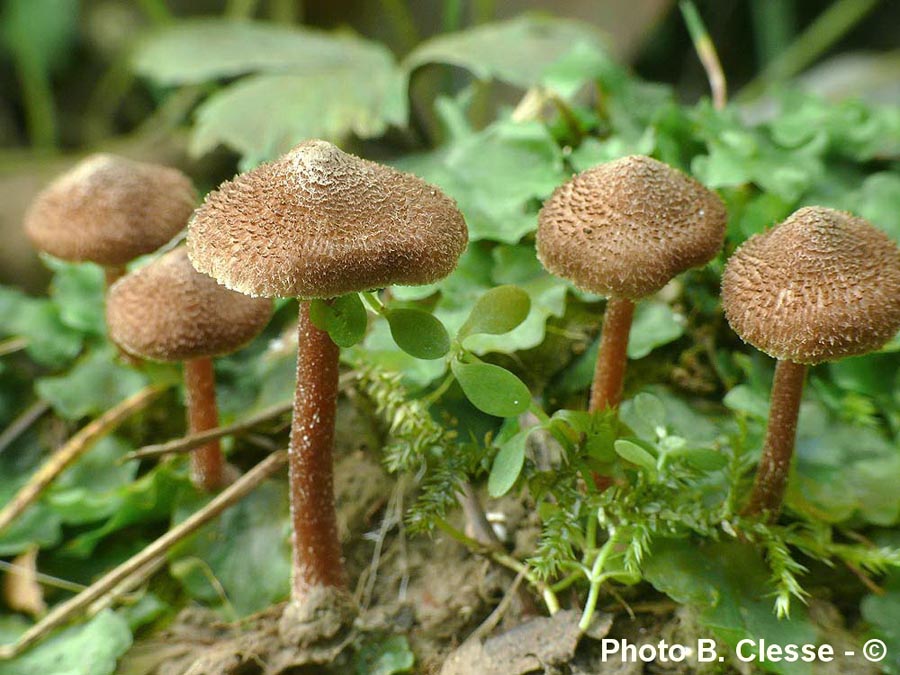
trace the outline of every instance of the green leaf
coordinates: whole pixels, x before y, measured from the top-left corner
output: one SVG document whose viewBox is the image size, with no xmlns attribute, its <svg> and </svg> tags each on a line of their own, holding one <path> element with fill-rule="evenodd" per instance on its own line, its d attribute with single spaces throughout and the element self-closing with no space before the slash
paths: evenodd
<svg viewBox="0 0 900 675">
<path fill-rule="evenodd" d="M 529 295 L 519 287 L 510 285 L 504 285 L 492 289 L 484 294 L 475 302 L 468 317 L 457 333 L 458 339 L 463 340 L 470 335 L 477 334 L 487 334 L 500 335 L 510 332 L 522 323 L 527 318 L 531 303 Z"/>
<path fill-rule="evenodd" d="M 90 263 L 70 263 L 47 256 L 43 256 L 43 261 L 55 271 L 50 290 L 50 296 L 59 309 L 60 320 L 67 326 L 83 333 L 95 335 L 106 335 L 105 316 L 105 278 L 102 268 L 98 265 Z"/>
<path fill-rule="evenodd" d="M 699 621 L 701 626 L 710 630 L 732 650 L 741 639 L 763 640 L 772 645 L 815 643 L 826 636 L 818 634 L 799 602 L 793 605 L 790 619 L 778 619 L 773 610 L 769 572 L 758 551 L 750 545 L 737 543 L 700 543 L 691 539 L 672 539 L 660 538 L 654 540 L 650 554 L 643 564 L 643 573 L 646 580 L 677 602 L 693 605 L 700 610 Z M 772 672 L 794 675 L 811 675 L 817 666 L 807 663 L 770 662 L 765 665 Z"/>
<path fill-rule="evenodd" d="M 659 428 L 665 426 L 666 418 L 666 411 L 663 402 L 657 397 L 651 394 L 645 393 L 639 393 L 634 397 L 633 402 L 635 414 L 644 422 L 647 427 L 654 431 Z"/>
<path fill-rule="evenodd" d="M 290 525 L 287 486 L 270 480 L 257 488 L 172 552 L 172 572 L 181 582 L 191 596 L 209 602 L 218 602 L 223 589 L 228 603 L 241 617 L 259 611 L 287 597 L 290 589 L 291 555 L 289 540 Z M 183 520 L 203 505 L 210 497 L 194 493 L 176 512 L 175 523 Z M 211 583 L 212 576 L 219 584 Z"/>
<path fill-rule="evenodd" d="M 651 300 L 638 303 L 635 310 L 635 314 L 628 340 L 627 353 L 629 359 L 639 359 L 648 355 L 653 349 L 671 342 L 681 337 L 684 332 L 684 318 L 678 315 L 665 303 Z"/>
<path fill-rule="evenodd" d="M 69 327 L 62 321 L 58 307 L 51 300 L 22 298 L 22 302 L 18 304 L 18 312 L 9 318 L 8 330 L 27 339 L 27 352 L 37 363 L 50 367 L 61 367 L 76 357 L 82 348 L 83 338 L 81 333 Z"/>
<path fill-rule="evenodd" d="M 380 639 L 366 642 L 354 657 L 355 675 L 396 675 L 410 672 L 415 662 L 415 657 L 405 636 L 401 635 L 393 635 Z"/>
<path fill-rule="evenodd" d="M 362 138 L 381 136 L 389 123 L 398 121 L 393 112 L 398 83 L 387 53 L 375 54 L 354 66 L 326 67 L 309 74 L 252 75 L 215 93 L 199 106 L 189 149 L 194 156 L 204 155 L 222 144 L 241 154 L 243 158 L 242 167 L 249 168 L 282 155 L 307 138 L 322 138 L 339 144 L 352 134 Z"/>
<path fill-rule="evenodd" d="M 53 634 L 45 640 L 18 657 L 0 663 L 0 675 L 112 675 L 116 670 L 117 660 L 132 646 L 132 635 L 126 621 L 111 610 L 105 609 L 87 622 L 75 625 Z M 10 630 L 3 630 L 8 640 L 14 638 Z"/>
<path fill-rule="evenodd" d="M 529 408 L 531 401 L 530 392 L 524 383 L 512 373 L 499 366 L 483 363 L 466 364 L 455 360 L 451 364 L 452 371 L 466 396 L 475 407 L 485 413 L 499 417 L 510 417 L 520 414 Z"/>
<path fill-rule="evenodd" d="M 442 323 L 430 313 L 415 309 L 392 309 L 387 312 L 386 318 L 390 326 L 391 334 L 397 345 L 405 352 L 419 359 L 431 360 L 440 358 L 447 354 L 450 348 L 450 337 Z"/>
<path fill-rule="evenodd" d="M 490 496 L 496 498 L 503 496 L 511 489 L 520 475 L 524 462 L 527 439 L 533 428 L 528 428 L 517 433 L 503 444 L 494 459 L 488 479 L 488 491 Z"/>
<path fill-rule="evenodd" d="M 17 55 L 19 60 L 27 62 L 45 73 L 65 63 L 70 51 L 74 46 L 78 35 L 80 0 L 6 0 L 0 20 L 0 38 L 6 48 Z"/>
<path fill-rule="evenodd" d="M 402 66 L 410 72 L 427 63 L 442 63 L 466 68 L 481 80 L 494 78 L 525 88 L 537 84 L 548 67 L 580 43 L 587 43 L 595 52 L 606 53 L 599 33 L 589 24 L 562 19 L 532 15 L 524 15 L 511 20 L 485 24 L 460 32 L 437 36 L 423 42 L 407 56 Z"/>
<path fill-rule="evenodd" d="M 88 354 L 77 362 L 69 372 L 60 376 L 42 378 L 36 381 L 35 388 L 38 394 L 52 405 L 58 414 L 66 419 L 75 420 L 88 416 L 101 414 L 135 393 L 148 384 L 147 378 L 142 374 L 115 361 L 114 349 L 107 345 Z"/>
<path fill-rule="evenodd" d="M 312 321 L 319 329 L 328 332 L 331 338 L 339 347 L 348 348 L 360 342 L 364 338 L 368 322 L 368 315 L 362 301 L 357 293 L 350 293 L 330 301 L 316 300 L 310 301 L 310 317 Z"/>
<path fill-rule="evenodd" d="M 156 31 L 138 45 L 131 63 L 137 73 L 165 86 L 199 84 L 215 80 L 232 78 L 256 72 L 311 74 L 341 66 L 355 66 L 383 50 L 373 43 L 350 36 L 342 36 L 304 27 L 279 25 L 271 23 L 214 18 L 184 19 Z"/>
<path fill-rule="evenodd" d="M 623 459 L 637 465 L 643 469 L 651 476 L 655 476 L 657 472 L 656 461 L 654 457 L 642 447 L 631 441 L 624 439 L 617 439 L 614 443 L 614 451 Z"/>
</svg>

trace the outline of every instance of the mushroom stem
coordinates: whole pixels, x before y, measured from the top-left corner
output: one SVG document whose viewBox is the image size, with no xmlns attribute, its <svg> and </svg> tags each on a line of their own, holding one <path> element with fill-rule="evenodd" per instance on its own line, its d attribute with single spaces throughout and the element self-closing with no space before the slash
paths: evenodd
<svg viewBox="0 0 900 675">
<path fill-rule="evenodd" d="M 766 512 L 771 520 L 777 518 L 781 508 L 793 454 L 799 410 L 807 366 L 786 360 L 779 360 L 776 367 L 772 391 L 769 418 L 765 442 L 753 489 L 748 503 L 744 510 L 744 515 L 756 515 Z"/>
<path fill-rule="evenodd" d="M 127 268 L 123 265 L 105 265 L 103 268 L 104 270 L 106 286 L 107 289 L 120 278 L 126 274 Z"/>
<path fill-rule="evenodd" d="M 218 424 L 218 415 L 216 403 L 215 380 L 212 358 L 200 357 L 184 361 L 184 376 L 187 402 L 188 424 L 191 433 L 197 433 L 216 428 Z M 194 450 L 191 456 L 191 478 L 195 486 L 206 491 L 213 491 L 223 486 L 224 478 L 224 461 L 219 441 L 216 439 Z"/>
<path fill-rule="evenodd" d="M 591 393 L 589 409 L 592 412 L 618 406 L 620 402 L 627 359 L 627 344 L 635 306 L 634 302 L 626 298 L 610 298 L 607 303 Z"/>
<path fill-rule="evenodd" d="M 333 447 L 338 388 L 339 347 L 332 341 L 328 333 L 317 328 L 309 317 L 309 302 L 300 302 L 298 337 L 297 381 L 289 448 L 289 476 L 293 534 L 293 559 L 292 600 L 301 602 L 316 587 L 326 586 L 345 588 L 346 582 L 338 533 L 333 484 Z"/>
</svg>

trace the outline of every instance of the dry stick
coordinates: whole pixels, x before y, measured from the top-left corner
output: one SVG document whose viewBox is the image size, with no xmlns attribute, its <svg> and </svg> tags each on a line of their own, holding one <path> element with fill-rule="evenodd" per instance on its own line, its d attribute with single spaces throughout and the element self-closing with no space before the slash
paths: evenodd
<svg viewBox="0 0 900 675">
<path fill-rule="evenodd" d="M 346 588 L 347 583 L 339 540 L 333 486 L 333 448 L 338 384 L 339 348 L 331 339 L 328 333 L 317 328 L 310 319 L 309 302 L 300 302 L 298 323 L 298 337 L 297 382 L 290 438 L 289 469 L 292 521 L 292 548 L 293 560 L 292 599 L 299 602 L 314 588 L 320 586 Z"/>
<path fill-rule="evenodd" d="M 693 2 L 684 1 L 679 5 L 696 51 L 706 73 L 710 86 L 714 108 L 718 110 L 724 109 L 727 102 L 727 85 L 723 70 L 716 50 L 711 38 Z"/>
<path fill-rule="evenodd" d="M 767 513 L 770 520 L 776 519 L 780 511 L 789 473 L 795 442 L 797 424 L 806 370 L 805 365 L 779 359 L 776 367 L 771 396 L 770 411 L 764 447 L 750 499 L 742 515 L 755 515 Z"/>
<path fill-rule="evenodd" d="M 618 407 L 621 398 L 627 358 L 628 339 L 635 306 L 633 301 L 623 298 L 609 298 L 605 311 L 590 400 L 589 410 L 593 412 L 605 409 Z"/>
<path fill-rule="evenodd" d="M 142 551 L 112 570 L 79 594 L 57 606 L 40 621 L 25 632 L 15 643 L 0 647 L 0 660 L 13 658 L 77 614 L 97 601 L 108 592 L 116 588 L 124 580 L 170 550 L 174 545 L 212 520 L 222 512 L 245 496 L 284 465 L 288 456 L 284 450 L 269 456 L 219 494 L 204 507 L 151 544 Z"/>
<path fill-rule="evenodd" d="M 38 419 L 50 409 L 50 403 L 44 400 L 38 400 L 18 415 L 0 435 L 0 454 Z"/>
<path fill-rule="evenodd" d="M 85 426 L 73 436 L 48 459 L 0 512 L 0 532 L 7 528 L 26 508 L 38 498 L 43 490 L 67 467 L 86 452 L 100 439 L 115 428 L 128 417 L 145 407 L 165 389 L 161 386 L 153 385 L 143 389 L 109 410 Z"/>
<path fill-rule="evenodd" d="M 207 356 L 186 360 L 183 364 L 187 408 L 188 428 L 192 434 L 207 431 L 218 427 L 218 412 L 216 402 L 215 377 L 212 359 Z M 219 439 L 212 439 L 194 450 L 191 456 L 191 478 L 193 483 L 201 489 L 208 492 L 214 491 L 223 485 L 225 464 Z"/>
<path fill-rule="evenodd" d="M 26 338 L 20 337 L 14 337 L 0 342 L 0 356 L 4 356 L 10 354 L 23 350 L 28 346 L 28 342 Z"/>
<path fill-rule="evenodd" d="M 143 459 L 179 453 L 185 453 L 203 445 L 210 440 L 241 433 L 247 431 L 260 424 L 271 420 L 291 411 L 293 407 L 293 401 L 273 405 L 243 420 L 207 431 L 189 435 L 163 443 L 147 445 L 129 453 L 120 460 L 122 463 L 137 459 Z M 338 384 L 342 387 L 357 377 L 357 372 L 351 371 L 341 375 Z"/>
</svg>

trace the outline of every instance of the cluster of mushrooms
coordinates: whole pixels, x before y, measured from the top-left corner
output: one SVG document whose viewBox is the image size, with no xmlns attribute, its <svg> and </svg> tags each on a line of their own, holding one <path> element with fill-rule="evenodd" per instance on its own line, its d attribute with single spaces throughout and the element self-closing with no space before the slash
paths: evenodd
<svg viewBox="0 0 900 675">
<path fill-rule="evenodd" d="M 310 319 L 310 301 L 386 287 L 432 283 L 450 274 L 468 243 L 466 224 L 452 199 L 417 177 L 345 153 L 328 142 L 313 140 L 302 143 L 285 156 L 240 175 L 211 192 L 198 209 L 191 180 L 176 170 L 102 155 L 89 158 L 42 192 L 26 218 L 26 230 L 38 249 L 67 260 L 99 262 L 108 271 L 107 322 L 111 340 L 130 357 L 183 363 L 190 430 L 200 431 L 217 426 L 212 358 L 238 349 L 258 334 L 270 319 L 272 297 L 299 298 L 297 382 L 289 449 L 289 474 L 293 537 L 292 606 L 340 601 L 346 590 L 333 493 L 332 454 L 338 384 L 339 347 Z M 740 337 L 778 360 L 763 457 L 746 513 L 772 518 L 780 511 L 789 468 L 806 366 L 878 349 L 900 329 L 900 250 L 884 233 L 849 213 L 814 207 L 799 210 L 782 224 L 745 242 L 726 264 L 722 291 L 726 318 Z M 543 266 L 578 287 L 608 297 L 589 410 L 616 409 L 622 394 L 627 342 L 636 301 L 656 293 L 679 273 L 712 260 L 722 248 L 728 212 L 718 196 L 695 180 L 658 161 L 635 155 L 589 169 L 558 188 L 540 212 L 536 248 Z M 194 450 L 191 476 L 200 489 L 215 490 L 229 482 L 229 470 L 217 443 Z M 187 224 L 187 241 L 123 277 L 126 263 L 176 238 Z"/>
</svg>

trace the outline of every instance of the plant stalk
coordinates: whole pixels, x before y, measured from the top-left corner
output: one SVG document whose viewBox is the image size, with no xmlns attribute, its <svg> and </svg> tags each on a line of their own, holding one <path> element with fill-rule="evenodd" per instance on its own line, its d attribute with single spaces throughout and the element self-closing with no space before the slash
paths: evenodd
<svg viewBox="0 0 900 675">
<path fill-rule="evenodd" d="M 772 391 L 769 418 L 764 448 L 749 502 L 742 515 L 755 515 L 767 513 L 770 520 L 775 520 L 780 512 L 788 478 L 795 443 L 796 429 L 806 370 L 805 365 L 779 359 L 776 368 Z"/>
<path fill-rule="evenodd" d="M 627 360 L 627 344 L 635 307 L 634 302 L 625 298 L 610 298 L 607 303 L 591 393 L 589 411 L 593 412 L 609 408 L 616 408 L 620 403 Z"/>
<path fill-rule="evenodd" d="M 347 583 L 343 565 L 337 525 L 333 484 L 333 447 L 338 388 L 339 349 L 327 333 L 314 326 L 309 315 L 309 302 L 300 302 L 298 337 L 297 381 L 289 449 L 289 474 L 293 531 L 293 563 L 292 600 L 301 601 L 316 586 L 346 587 Z"/>
<path fill-rule="evenodd" d="M 125 275 L 127 271 L 125 265 L 107 265 L 103 267 L 105 277 L 106 287 L 107 290 L 119 279 Z"/>
<path fill-rule="evenodd" d="M 201 357 L 185 361 L 183 365 L 187 405 L 188 428 L 191 435 L 218 428 L 218 415 L 216 398 L 214 369 L 212 359 L 208 357 Z M 225 463 L 219 439 L 213 439 L 194 450 L 191 456 L 191 478 L 194 485 L 203 491 L 212 492 L 223 486 L 225 475 Z"/>
</svg>

